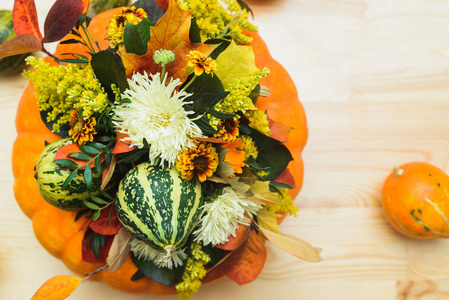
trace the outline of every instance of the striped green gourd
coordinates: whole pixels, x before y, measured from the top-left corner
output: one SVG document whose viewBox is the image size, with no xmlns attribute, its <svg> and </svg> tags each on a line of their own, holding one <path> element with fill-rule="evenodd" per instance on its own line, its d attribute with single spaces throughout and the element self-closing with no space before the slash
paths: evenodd
<svg viewBox="0 0 449 300">
<path fill-rule="evenodd" d="M 199 220 L 202 203 L 201 184 L 195 180 L 186 181 L 181 178 L 176 168 L 163 170 L 161 167 L 152 165 L 147 162 L 140 164 L 128 172 L 119 184 L 116 203 L 117 214 L 120 221 L 127 230 L 141 240 L 161 251 L 165 250 L 168 258 L 173 251 L 182 247 Z"/>
<path fill-rule="evenodd" d="M 89 195 L 82 170 L 78 172 L 66 189 L 62 190 L 62 186 L 67 177 L 71 174 L 72 170 L 54 163 L 55 153 L 63 146 L 74 142 L 69 138 L 62 138 L 46 146 L 40 155 L 36 167 L 36 177 L 40 193 L 45 200 L 50 204 L 64 210 L 78 210 L 86 207 L 82 201 L 89 199 Z M 96 195 L 100 193 L 101 179 L 101 174 L 93 171 L 92 174 L 92 180 L 91 195 Z"/>
</svg>

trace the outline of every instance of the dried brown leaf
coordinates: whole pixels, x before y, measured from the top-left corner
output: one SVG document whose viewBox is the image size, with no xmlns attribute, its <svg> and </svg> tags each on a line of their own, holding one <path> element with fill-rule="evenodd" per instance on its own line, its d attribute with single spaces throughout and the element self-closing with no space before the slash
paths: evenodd
<svg viewBox="0 0 449 300">
<path fill-rule="evenodd" d="M 278 247 L 291 254 L 303 260 L 311 262 L 318 262 L 323 260 L 319 254 L 321 249 L 315 248 L 308 243 L 296 237 L 289 235 L 274 232 L 259 225 L 259 230 L 263 233 L 268 240 Z"/>
<path fill-rule="evenodd" d="M 126 259 L 130 250 L 130 243 L 133 237 L 123 226 L 115 237 L 112 244 L 106 261 L 109 266 L 108 269 L 109 272 L 114 272 L 118 270 L 122 266 Z"/>
</svg>

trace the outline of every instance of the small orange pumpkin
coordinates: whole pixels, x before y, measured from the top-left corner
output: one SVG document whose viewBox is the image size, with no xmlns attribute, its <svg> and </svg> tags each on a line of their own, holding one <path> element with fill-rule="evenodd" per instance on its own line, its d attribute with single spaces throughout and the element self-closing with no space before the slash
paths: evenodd
<svg viewBox="0 0 449 300">
<path fill-rule="evenodd" d="M 449 177 L 440 169 L 427 163 L 419 162 L 412 162 L 400 166 L 394 169 L 384 183 L 382 195 L 382 204 L 385 215 L 393 227 L 401 233 L 409 237 L 418 239 L 445 238 L 449 237 Z"/>
<path fill-rule="evenodd" d="M 101 265 L 88 263 L 81 259 L 81 244 L 84 232 L 79 230 L 83 221 L 74 222 L 76 212 L 72 212 L 60 210 L 50 205 L 40 196 L 34 176 L 34 170 L 39 154 L 45 147 L 44 141 L 52 142 L 60 137 L 50 132 L 41 120 L 33 87 L 31 83 L 24 92 L 19 104 L 16 120 L 16 126 L 18 134 L 13 149 L 13 171 L 15 178 L 14 190 L 17 201 L 23 211 L 33 222 L 34 231 L 37 238 L 47 251 L 64 262 L 68 268 L 79 274 L 86 274 L 102 266 Z M 285 69 L 271 57 L 265 44 L 257 33 L 253 33 L 254 40 L 252 44 L 256 57 L 256 64 L 259 68 L 268 67 L 272 73 L 260 83 L 270 89 L 271 95 L 265 98 L 260 98 L 257 103 L 258 108 L 267 111 L 272 124 L 272 137 L 282 140 L 292 153 L 294 160 L 290 162 L 288 167 L 295 181 L 295 188 L 289 192 L 292 198 L 296 197 L 301 188 L 303 180 L 303 164 L 301 154 L 307 140 L 307 127 L 304 109 L 299 101 L 295 86 Z M 145 278 L 135 281 L 129 280 L 137 269 L 129 257 L 118 271 L 111 273 L 104 271 L 93 276 L 94 279 L 100 280 L 115 288 L 126 292 L 137 293 L 151 293 L 157 295 L 175 294 L 175 287 L 168 287 Z M 102 49 L 107 49 L 108 43 L 105 39 L 109 21 L 120 9 L 114 9 L 103 13 L 95 17 L 88 28 L 94 39 L 98 41 Z M 82 53 L 83 48 L 78 44 L 58 45 L 55 55 L 63 53 Z"/>
</svg>

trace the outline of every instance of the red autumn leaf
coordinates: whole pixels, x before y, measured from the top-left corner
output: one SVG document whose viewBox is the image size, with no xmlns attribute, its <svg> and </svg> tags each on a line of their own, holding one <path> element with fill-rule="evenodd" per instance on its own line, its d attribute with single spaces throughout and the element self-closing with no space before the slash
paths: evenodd
<svg viewBox="0 0 449 300">
<path fill-rule="evenodd" d="M 94 255 L 94 254 L 92 250 L 92 238 L 88 243 L 88 239 L 90 235 L 91 234 L 85 234 L 83 239 L 82 242 L 82 259 L 87 262 L 92 263 L 106 263 L 106 259 L 108 255 L 111 246 L 114 238 L 114 235 L 109 235 L 105 236 L 104 247 L 100 246 L 99 251 L 98 260 Z M 87 246 L 86 248 L 86 244 L 87 242 Z M 87 248 L 88 246 L 89 250 Z"/>
<path fill-rule="evenodd" d="M 13 13 L 13 24 L 15 31 L 18 36 L 28 34 L 33 36 L 37 38 L 39 42 L 43 39 L 41 33 L 39 29 L 37 12 L 34 0 L 15 0 L 14 4 Z"/>
<path fill-rule="evenodd" d="M 68 159 L 74 162 L 79 166 L 83 165 L 87 162 L 84 160 L 77 159 L 72 157 L 67 156 L 72 153 L 82 152 L 77 143 L 71 143 L 62 147 L 56 152 L 54 160 L 64 159 Z M 95 168 L 95 160 L 89 164 L 91 168 Z M 101 162 L 105 161 L 104 160 L 104 156 L 105 155 L 101 154 Z M 85 167 L 82 167 L 81 170 L 85 169 Z M 92 155 L 86 154 L 88 155 L 92 157 L 94 156 Z"/>
<path fill-rule="evenodd" d="M 167 10 L 169 5 L 169 0 L 157 0 L 155 1 L 158 6 L 164 10 Z"/>
<path fill-rule="evenodd" d="M 153 62 L 153 53 L 155 50 L 162 49 L 170 50 L 174 52 L 176 59 L 173 63 L 166 65 L 166 71 L 169 77 L 179 78 L 183 83 L 192 72 L 193 68 L 188 66 L 188 60 L 187 55 L 192 50 L 196 50 L 207 56 L 214 50 L 216 46 L 198 43 L 191 43 L 189 36 L 192 16 L 192 12 L 186 11 L 178 7 L 175 0 L 170 0 L 169 6 L 167 11 L 159 20 L 155 26 L 150 27 L 151 34 L 151 38 L 148 43 L 148 47 L 149 51 L 144 55 L 140 56 L 128 53 L 123 53 L 122 57 L 128 77 L 135 73 L 142 73 L 145 71 L 150 74 L 154 74 L 162 71 L 162 66 Z"/>
<path fill-rule="evenodd" d="M 137 148 L 134 146 L 130 146 L 130 144 L 129 142 L 121 141 L 125 138 L 129 136 L 128 135 L 118 131 L 116 133 L 116 142 L 113 149 L 112 154 L 116 154 L 125 153 L 129 152 L 135 149 Z"/>
<path fill-rule="evenodd" d="M 10 40 L 3 42 L 0 46 L 0 59 L 6 57 L 18 54 L 33 52 L 39 51 L 43 48 L 40 42 L 35 36 L 29 34 L 25 34 L 16 37 Z"/>
<path fill-rule="evenodd" d="M 102 210 L 99 218 L 95 221 L 89 223 L 89 227 L 95 232 L 104 235 L 113 235 L 117 234 L 122 226 L 117 216 L 116 211 L 113 207 L 108 208 Z M 109 213 L 111 208 L 112 212 L 109 220 Z"/>
<path fill-rule="evenodd" d="M 226 263 L 226 274 L 230 279 L 241 285 L 248 283 L 256 279 L 262 270 L 265 263 L 266 257 L 267 255 L 265 247 L 262 241 L 254 230 L 249 230 L 248 237 L 242 245 L 231 254 Z"/>
<path fill-rule="evenodd" d="M 289 168 L 287 168 L 273 180 L 273 182 L 284 183 L 290 185 L 291 187 L 295 187 L 295 181 L 293 176 L 291 173 Z"/>
<path fill-rule="evenodd" d="M 59 275 L 61 276 L 56 276 L 50 279 L 43 284 L 34 295 L 30 300 L 60 300 L 65 299 L 72 294 L 72 292 L 76 289 L 83 279 L 78 277 L 63 275 Z"/>
<path fill-rule="evenodd" d="M 61 39 L 67 35 L 73 28 L 81 16 L 84 9 L 86 5 L 80 0 L 57 0 L 51 8 L 48 14 L 44 24 L 44 37 L 41 43 L 49 43 L 57 41 Z"/>
<path fill-rule="evenodd" d="M 239 224 L 239 226 L 237 229 L 235 233 L 235 237 L 231 235 L 228 239 L 229 240 L 225 244 L 217 245 L 214 247 L 219 248 L 225 250 L 231 251 L 236 249 L 239 248 L 247 236 L 248 231 L 250 227 L 242 224 Z"/>
</svg>

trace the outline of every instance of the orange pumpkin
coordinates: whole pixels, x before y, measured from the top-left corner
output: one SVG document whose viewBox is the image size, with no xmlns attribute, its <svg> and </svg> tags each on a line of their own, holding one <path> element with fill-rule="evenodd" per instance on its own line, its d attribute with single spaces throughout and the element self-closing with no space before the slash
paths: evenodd
<svg viewBox="0 0 449 300">
<path fill-rule="evenodd" d="M 449 237 L 449 196 L 447 191 L 449 190 L 449 177 L 440 169 L 427 163 L 417 162 L 413 162 L 402 165 L 394 170 L 386 180 L 383 187 L 382 198 L 383 209 L 386 217 L 394 228 L 406 236 L 418 239 L 445 238 Z"/>
<path fill-rule="evenodd" d="M 102 266 L 101 265 L 88 263 L 81 259 L 81 244 L 84 232 L 79 230 L 83 220 L 74 221 L 76 212 L 72 212 L 60 210 L 50 205 L 40 196 L 34 176 L 34 170 L 39 154 L 45 147 L 44 141 L 52 142 L 60 137 L 49 131 L 41 120 L 33 87 L 31 83 L 24 92 L 17 111 L 16 124 L 18 135 L 13 148 L 13 171 L 15 178 L 14 190 L 17 201 L 23 211 L 33 222 L 35 234 L 40 242 L 50 253 L 64 262 L 68 268 L 79 274 L 86 274 Z M 260 98 L 256 105 L 260 108 L 266 110 L 273 124 L 273 137 L 281 138 L 292 153 L 294 159 L 288 166 L 295 180 L 296 186 L 289 193 L 294 199 L 301 189 L 303 178 L 303 164 L 301 156 L 301 152 L 307 140 L 307 128 L 305 114 L 302 106 L 298 99 L 296 88 L 288 74 L 281 65 L 272 59 L 265 44 L 257 34 L 252 34 L 254 38 L 253 46 L 256 56 L 256 63 L 259 68 L 266 67 L 270 68 L 271 74 L 261 83 L 272 91 L 268 98 Z M 150 293 L 158 295 L 174 294 L 176 290 L 172 287 L 167 287 L 145 278 L 133 282 L 130 279 L 137 269 L 128 256 L 127 262 L 117 271 L 113 273 L 103 271 L 93 276 L 94 279 L 100 280 L 113 287 L 123 291 L 135 293 Z M 93 19 L 89 28 L 92 35 L 99 43 L 102 49 L 107 49 L 108 43 L 105 39 L 108 24 L 113 15 L 117 13 L 117 9 L 102 13 Z M 55 54 L 68 53 L 83 53 L 80 44 L 70 45 L 59 45 Z"/>
</svg>

